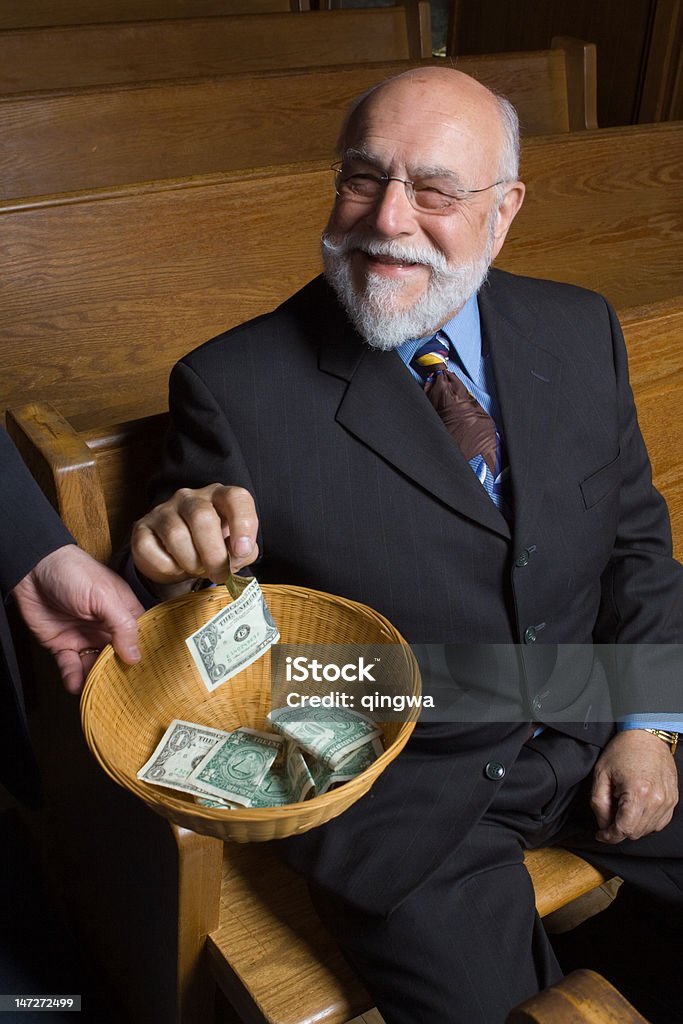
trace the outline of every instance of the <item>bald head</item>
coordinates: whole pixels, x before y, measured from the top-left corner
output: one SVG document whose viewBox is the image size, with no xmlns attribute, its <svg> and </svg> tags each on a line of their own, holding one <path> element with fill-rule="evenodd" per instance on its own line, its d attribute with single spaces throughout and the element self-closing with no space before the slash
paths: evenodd
<svg viewBox="0 0 683 1024">
<path fill-rule="evenodd" d="M 504 180 L 514 180 L 518 177 L 519 155 L 519 123 L 515 108 L 503 97 L 498 96 L 475 79 L 451 67 L 430 67 L 412 69 L 378 84 L 356 99 L 349 110 L 338 140 L 338 149 L 341 155 L 363 131 L 364 123 L 378 110 L 392 110 L 399 119 L 414 116 L 434 117 L 442 126 L 446 133 L 455 121 L 460 121 L 471 129 L 473 141 L 492 155 L 498 169 L 498 176 Z"/>
</svg>

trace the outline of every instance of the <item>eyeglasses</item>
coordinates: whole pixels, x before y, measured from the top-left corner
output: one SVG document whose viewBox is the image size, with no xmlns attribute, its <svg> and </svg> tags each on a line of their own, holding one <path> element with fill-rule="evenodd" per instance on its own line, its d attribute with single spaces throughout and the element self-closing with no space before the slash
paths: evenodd
<svg viewBox="0 0 683 1024">
<path fill-rule="evenodd" d="M 384 192 L 389 182 L 398 181 L 404 184 L 406 195 L 410 203 L 417 211 L 440 215 L 447 214 L 470 195 L 485 192 L 498 185 L 505 183 L 505 179 L 501 179 L 487 186 L 477 189 L 458 189 L 447 191 L 426 180 L 410 180 L 387 174 L 379 174 L 368 171 L 355 171 L 344 166 L 344 162 L 336 162 L 331 168 L 335 174 L 335 191 L 340 198 L 361 204 L 369 205 L 377 200 Z"/>
</svg>

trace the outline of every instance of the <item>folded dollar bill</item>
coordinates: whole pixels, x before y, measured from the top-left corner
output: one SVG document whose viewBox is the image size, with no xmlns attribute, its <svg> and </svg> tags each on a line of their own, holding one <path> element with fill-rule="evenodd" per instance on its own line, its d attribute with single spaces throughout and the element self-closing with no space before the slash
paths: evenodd
<svg viewBox="0 0 683 1024">
<path fill-rule="evenodd" d="M 301 802 L 309 796 L 315 795 L 316 791 L 312 773 L 300 747 L 292 741 L 287 741 L 285 745 L 285 755 L 286 773 L 291 802 Z"/>
<path fill-rule="evenodd" d="M 276 730 L 331 768 L 338 768 L 356 750 L 381 735 L 382 731 L 371 719 L 357 712 L 342 708 L 327 709 L 323 708 L 278 708 L 270 711 L 266 718 Z"/>
<path fill-rule="evenodd" d="M 368 743 L 362 746 L 355 751 L 344 761 L 342 766 L 336 769 L 331 769 L 323 762 L 309 755 L 310 760 L 307 762 L 313 779 L 316 795 L 322 795 L 334 787 L 351 780 L 368 768 L 384 751 L 381 739 L 375 738 Z"/>
<path fill-rule="evenodd" d="M 308 796 L 313 795 L 312 780 L 309 773 L 310 784 L 304 787 L 293 788 L 286 766 L 273 764 L 261 783 L 250 797 L 249 808 L 262 808 L 278 806 L 299 802 Z M 202 806 L 224 809 L 236 809 L 242 805 L 217 797 L 199 797 L 195 799 Z"/>
<path fill-rule="evenodd" d="M 181 720 L 173 720 L 150 758 L 137 773 L 138 778 L 154 785 L 159 785 L 194 794 L 203 794 L 203 790 L 190 780 L 190 775 L 215 747 L 226 739 L 228 733 L 208 727 L 198 725 Z"/>
<path fill-rule="evenodd" d="M 223 608 L 208 622 L 185 640 L 206 688 L 211 691 L 249 666 L 264 654 L 279 638 L 279 631 L 271 616 L 259 585 L 255 579 L 250 579 L 237 598 Z M 233 585 L 231 593 L 237 592 Z"/>
<path fill-rule="evenodd" d="M 231 733 L 204 758 L 191 775 L 189 781 L 206 794 L 244 806 L 252 806 L 252 801 L 280 751 L 283 741 L 278 735 L 248 728 L 240 728 Z"/>
</svg>

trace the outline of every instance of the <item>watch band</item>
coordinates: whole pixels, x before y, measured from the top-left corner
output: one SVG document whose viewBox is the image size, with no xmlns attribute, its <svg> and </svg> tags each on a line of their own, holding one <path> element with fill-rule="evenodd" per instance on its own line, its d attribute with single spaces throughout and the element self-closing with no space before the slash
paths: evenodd
<svg viewBox="0 0 683 1024">
<path fill-rule="evenodd" d="M 679 737 L 679 733 L 655 728 L 646 728 L 644 730 L 658 737 L 669 745 L 672 755 L 675 754 L 677 748 Z"/>
</svg>

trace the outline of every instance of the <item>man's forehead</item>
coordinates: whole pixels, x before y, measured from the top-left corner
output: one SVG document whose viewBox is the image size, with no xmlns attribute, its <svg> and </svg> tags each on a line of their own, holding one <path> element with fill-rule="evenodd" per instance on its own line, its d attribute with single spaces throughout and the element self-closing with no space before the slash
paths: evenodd
<svg viewBox="0 0 683 1024">
<path fill-rule="evenodd" d="M 500 134 L 500 120 L 495 101 L 491 93 L 473 79 L 451 70 L 452 78 L 443 74 L 432 76 L 421 73 L 403 75 L 384 83 L 365 98 L 350 117 L 344 139 L 344 149 L 364 149 L 375 154 L 395 152 L 415 167 L 441 167 L 453 170 L 488 156 L 496 158 Z"/>
<path fill-rule="evenodd" d="M 453 164 L 431 159 L 415 150 L 405 162 L 406 168 L 413 176 L 434 179 L 443 179 L 459 187 L 461 175 Z M 358 146 L 347 147 L 342 155 L 345 163 L 350 165 L 359 164 L 368 165 L 382 171 L 387 170 L 385 155 L 379 150 L 374 150 L 371 144 L 366 145 L 361 142 Z"/>
<path fill-rule="evenodd" d="M 452 68 L 432 68 L 414 69 L 386 80 L 368 92 L 358 103 L 350 119 L 350 125 L 356 120 L 361 122 L 371 116 L 379 117 L 390 112 L 408 122 L 414 116 L 420 117 L 424 115 L 446 122 L 496 118 L 496 99 L 489 89 L 473 78 Z"/>
<path fill-rule="evenodd" d="M 498 162 L 497 147 L 493 145 L 491 135 L 483 139 L 466 124 L 445 124 L 438 119 L 418 118 L 411 122 L 389 118 L 385 121 L 370 117 L 357 124 L 355 130 L 347 134 L 342 155 L 357 154 L 376 164 L 384 170 L 404 170 L 411 174 L 442 176 L 458 175 L 466 178 Z"/>
</svg>

